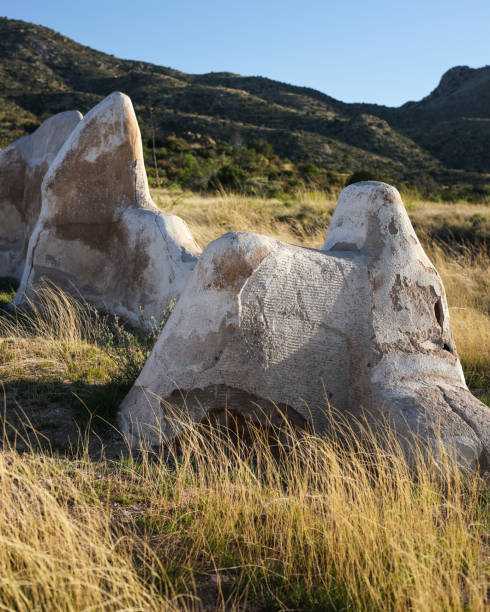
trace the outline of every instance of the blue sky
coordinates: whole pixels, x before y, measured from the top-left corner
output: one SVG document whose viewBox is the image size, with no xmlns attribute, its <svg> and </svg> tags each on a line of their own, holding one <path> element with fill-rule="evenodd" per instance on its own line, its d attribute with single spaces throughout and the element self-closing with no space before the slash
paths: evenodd
<svg viewBox="0 0 490 612">
<path fill-rule="evenodd" d="M 424 97 L 434 88 L 445 71 L 455 65 L 481 66 L 490 64 L 490 0 L 384 0 L 374 1 L 284 0 L 138 0 L 86 0 L 80 3 L 56 0 L 0 0 L 0 15 L 25 20 L 52 28 L 86 45 L 123 58 L 143 60 L 192 73 L 228 71 L 246 75 L 260 75 L 294 84 L 312 87 L 346 102 L 372 102 L 394 106 Z"/>
</svg>

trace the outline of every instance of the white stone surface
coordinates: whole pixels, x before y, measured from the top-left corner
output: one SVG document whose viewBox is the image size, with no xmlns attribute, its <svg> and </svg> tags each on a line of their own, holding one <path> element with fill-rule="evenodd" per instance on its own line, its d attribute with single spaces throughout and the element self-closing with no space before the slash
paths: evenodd
<svg viewBox="0 0 490 612">
<path fill-rule="evenodd" d="M 47 169 L 70 134 L 83 117 L 78 111 L 67 111 L 55 115 L 48 119 L 32 134 L 21 138 L 0 152 L 0 276 L 9 276 L 20 280 L 24 267 L 29 238 L 36 224 L 41 208 L 41 184 Z"/>
<path fill-rule="evenodd" d="M 108 311 L 118 313 L 135 325 L 150 326 L 157 324 L 170 302 L 179 296 L 200 252 L 185 222 L 178 217 L 160 211 L 151 200 L 144 166 L 140 132 L 130 99 L 117 91 L 106 98 L 89 112 L 68 139 L 49 168 L 42 185 L 42 208 L 38 223 L 30 240 L 26 268 L 14 303 L 20 306 L 42 281 L 47 279 Z"/>
<path fill-rule="evenodd" d="M 365 409 L 375 425 L 387 417 L 403 436 L 416 433 L 433 442 L 439 431 L 445 443 L 455 449 L 462 464 L 473 466 L 489 453 L 490 409 L 473 397 L 466 386 L 452 337 L 444 289 L 439 276 L 419 244 L 397 191 L 384 183 L 361 183 L 346 188 L 342 193 L 322 251 L 291 246 L 259 235 L 230 233 L 210 244 L 205 250 L 138 379 L 121 406 L 120 420 L 123 430 L 132 438 L 134 445 L 156 445 L 180 433 L 169 413 L 168 404 L 183 408 L 191 418 L 199 422 L 206 413 L 228 410 L 259 421 L 261 412 L 250 403 L 255 402 L 272 416 L 274 402 L 298 425 L 310 421 L 318 432 L 327 434 L 326 397 L 336 409 L 356 417 Z"/>
</svg>

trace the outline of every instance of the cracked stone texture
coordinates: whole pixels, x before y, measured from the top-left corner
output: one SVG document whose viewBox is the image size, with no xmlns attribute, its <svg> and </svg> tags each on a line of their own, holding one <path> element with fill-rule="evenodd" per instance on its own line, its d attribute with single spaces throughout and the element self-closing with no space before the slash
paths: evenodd
<svg viewBox="0 0 490 612">
<path fill-rule="evenodd" d="M 66 111 L 49 118 L 32 134 L 21 138 L 0 152 L 0 276 L 7 276 L 20 280 L 24 269 L 29 239 L 37 222 L 41 208 L 41 184 L 49 166 L 68 137 L 82 119 L 82 115 L 77 111 Z"/>
<path fill-rule="evenodd" d="M 42 207 L 38 222 L 30 239 L 26 266 L 14 304 L 20 305 L 35 294 L 35 289 L 44 280 L 52 281 L 65 290 L 78 295 L 102 309 L 119 314 L 134 325 L 150 327 L 158 322 L 171 301 L 179 296 L 200 252 L 185 222 L 176 216 L 160 211 L 151 200 L 144 165 L 140 132 L 130 98 L 116 91 L 92 109 L 70 135 L 46 174 L 42 186 Z"/>
<path fill-rule="evenodd" d="M 471 395 L 466 385 L 451 331 L 443 283 L 418 241 L 397 190 L 383 183 L 367 182 L 348 186 L 341 194 L 322 251 L 293 246 L 263 236 L 244 233 L 230 233 L 211 243 L 204 251 L 138 379 L 121 405 L 120 424 L 135 446 L 155 445 L 179 435 L 179 429 L 171 415 L 172 406 L 183 407 L 191 419 L 199 421 L 209 412 L 218 413 L 226 408 L 245 417 L 260 421 L 262 412 L 273 415 L 275 403 L 298 425 L 310 421 L 318 433 L 328 434 L 327 400 L 345 415 L 367 414 L 374 427 L 383 427 L 386 418 L 395 426 L 407 451 L 413 433 L 434 445 L 438 435 L 446 447 L 456 452 L 460 465 L 473 467 L 487 463 L 490 443 L 490 409 Z"/>
</svg>

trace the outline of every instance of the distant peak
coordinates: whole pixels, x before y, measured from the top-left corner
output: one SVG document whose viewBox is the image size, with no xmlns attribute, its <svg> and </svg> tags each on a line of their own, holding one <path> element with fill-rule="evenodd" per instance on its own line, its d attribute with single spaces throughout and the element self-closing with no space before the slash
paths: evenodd
<svg viewBox="0 0 490 612">
<path fill-rule="evenodd" d="M 476 69 L 465 66 L 456 66 L 446 71 L 443 75 L 438 85 L 429 96 L 431 98 L 445 97 L 454 93 L 462 87 L 475 76 L 475 74 L 484 69 Z"/>
</svg>

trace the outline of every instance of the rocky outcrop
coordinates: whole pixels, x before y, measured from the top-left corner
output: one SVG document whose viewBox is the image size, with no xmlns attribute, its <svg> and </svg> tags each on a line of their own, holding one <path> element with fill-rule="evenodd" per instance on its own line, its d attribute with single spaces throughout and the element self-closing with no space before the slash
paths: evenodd
<svg viewBox="0 0 490 612">
<path fill-rule="evenodd" d="M 452 334 L 445 291 L 441 278 L 420 245 L 397 190 L 383 183 L 367 182 L 348 187 L 342 193 L 327 234 L 323 249 L 329 254 L 345 250 L 365 256 L 370 288 L 368 296 L 370 337 L 368 350 L 361 367 L 366 375 L 355 401 L 372 411 L 379 409 L 405 436 L 416 433 L 437 445 L 439 441 L 456 452 L 462 464 L 488 463 L 490 449 L 490 409 L 471 394 L 466 385 Z"/>
<path fill-rule="evenodd" d="M 37 222 L 41 208 L 41 185 L 47 169 L 70 134 L 83 117 L 78 111 L 69 111 L 55 115 L 47 120 L 32 134 L 19 139 L 0 153 L 0 276 L 8 276 L 20 280 L 23 272 L 29 239 Z"/>
<path fill-rule="evenodd" d="M 296 424 L 311 423 L 319 434 L 328 432 L 327 402 L 346 415 L 367 414 L 374 427 L 390 421 L 407 442 L 414 433 L 433 444 L 439 438 L 456 453 L 461 464 L 474 466 L 484 460 L 489 451 L 490 409 L 473 397 L 466 387 L 450 328 L 448 309 L 441 279 L 419 244 L 397 190 L 383 183 L 368 182 L 349 186 L 342 192 L 322 251 L 291 246 L 256 234 L 229 233 L 207 246 L 143 370 L 121 407 L 121 426 L 137 445 L 157 445 L 178 435 L 179 427 L 171 415 L 173 408 L 182 409 L 193 421 L 225 409 L 260 422 L 262 414 L 273 415 L 276 406 Z"/>
<path fill-rule="evenodd" d="M 117 313 L 135 325 L 150 326 L 153 321 L 157 323 L 168 304 L 180 294 L 200 252 L 184 221 L 177 217 L 160 211 L 151 200 L 144 165 L 140 132 L 130 99 L 122 93 L 113 93 L 90 111 L 67 140 L 44 178 L 42 189 L 42 207 L 38 222 L 31 238 L 25 271 L 14 303 L 20 306 L 43 280 L 49 280 L 66 290 L 82 296 L 102 309 Z"/>
</svg>

